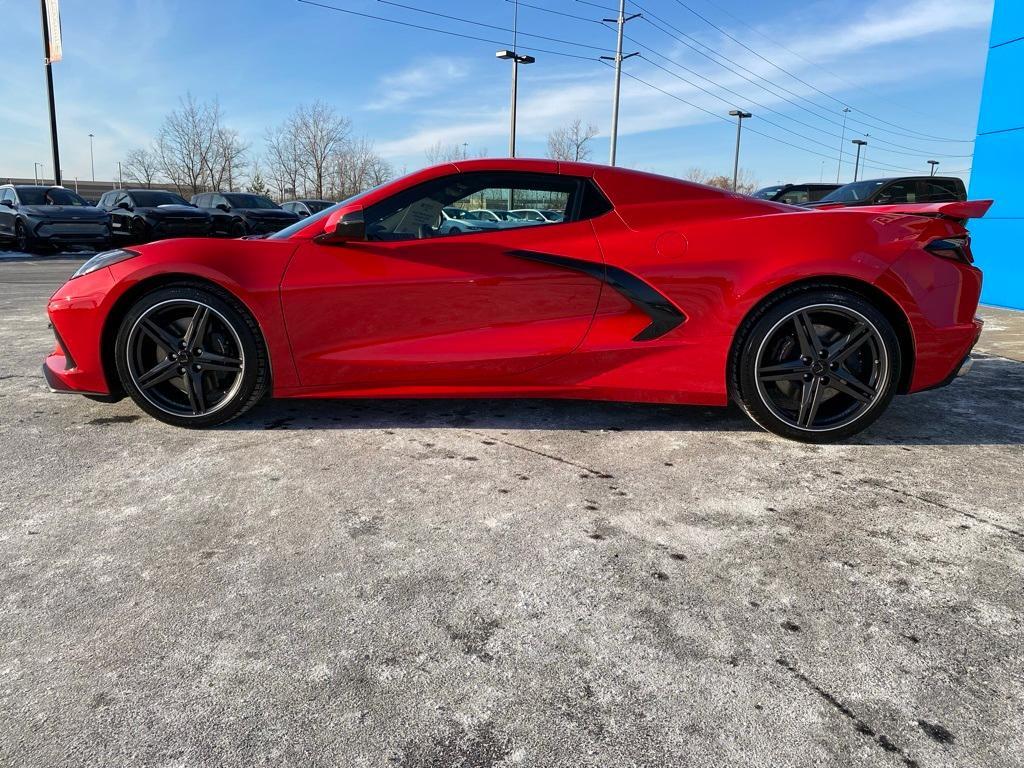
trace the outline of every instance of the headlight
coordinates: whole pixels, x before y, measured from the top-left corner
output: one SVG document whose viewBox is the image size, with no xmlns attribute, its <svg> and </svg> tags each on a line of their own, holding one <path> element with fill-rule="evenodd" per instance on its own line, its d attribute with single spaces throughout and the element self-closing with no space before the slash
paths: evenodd
<svg viewBox="0 0 1024 768">
<path fill-rule="evenodd" d="M 103 268 L 137 256 L 138 252 L 125 249 L 116 249 L 99 253 L 87 261 L 72 275 L 72 279 L 82 276 Z"/>
</svg>

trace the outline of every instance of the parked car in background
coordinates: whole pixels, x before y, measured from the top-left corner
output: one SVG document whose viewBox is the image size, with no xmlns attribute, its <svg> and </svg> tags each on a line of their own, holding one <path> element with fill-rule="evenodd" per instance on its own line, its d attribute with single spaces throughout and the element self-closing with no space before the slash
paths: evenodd
<svg viewBox="0 0 1024 768">
<path fill-rule="evenodd" d="M 806 207 L 831 207 L 873 205 L 885 205 L 911 203 L 929 203 L 963 201 L 967 199 L 967 192 L 963 181 L 956 177 L 941 177 L 921 176 L 919 177 L 900 177 L 858 181 L 843 186 L 828 194 L 816 203 L 810 204 Z"/>
<path fill-rule="evenodd" d="M 212 192 L 194 195 L 191 200 L 192 204 L 209 213 L 212 217 L 213 234 L 234 237 L 241 237 L 250 235 L 271 234 L 300 220 L 297 214 L 283 209 L 268 198 L 260 195 L 245 193 L 228 193 Z"/>
<path fill-rule="evenodd" d="M 23 252 L 37 252 L 81 245 L 86 245 L 100 249 L 108 247 L 111 238 L 110 217 L 103 211 L 89 204 L 86 200 L 70 190 L 60 187 L 25 185 L 2 185 L 0 189 L 0 240 L 13 244 L 14 248 Z"/>
<path fill-rule="evenodd" d="M 501 222 L 486 218 L 479 218 L 475 216 L 475 212 L 465 209 L 451 206 L 447 206 L 441 209 L 441 220 L 437 229 L 437 234 L 451 235 L 490 230 L 495 230 L 501 228 Z"/>
<path fill-rule="evenodd" d="M 840 184 L 822 183 L 788 184 L 777 185 L 765 187 L 754 192 L 752 196 L 756 198 L 794 205 L 804 205 L 811 202 L 816 202 L 841 186 Z"/>
<path fill-rule="evenodd" d="M 563 221 L 564 217 L 563 213 L 559 211 L 548 209 L 513 209 L 507 212 L 509 216 L 536 223 L 557 223 Z"/>
<path fill-rule="evenodd" d="M 98 206 L 110 214 L 112 236 L 131 242 L 140 243 L 172 237 L 201 237 L 210 236 L 212 223 L 210 215 L 198 209 L 176 193 L 164 190 L 142 189 L 118 189 L 102 194 Z"/>
<path fill-rule="evenodd" d="M 301 219 L 319 212 L 335 204 L 335 202 L 325 200 L 311 199 L 301 199 L 282 203 L 281 208 L 286 211 L 296 214 Z"/>
</svg>

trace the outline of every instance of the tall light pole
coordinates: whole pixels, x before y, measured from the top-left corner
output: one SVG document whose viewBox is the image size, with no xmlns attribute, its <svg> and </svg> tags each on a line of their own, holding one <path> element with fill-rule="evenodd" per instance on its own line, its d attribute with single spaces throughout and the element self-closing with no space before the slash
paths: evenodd
<svg viewBox="0 0 1024 768">
<path fill-rule="evenodd" d="M 738 179 L 739 159 L 742 123 L 744 119 L 752 117 L 751 113 L 740 110 L 731 110 L 729 115 L 737 118 L 737 131 L 735 152 L 734 165 L 734 172 L 732 190 L 736 193 L 738 186 Z"/>
<path fill-rule="evenodd" d="M 91 169 L 92 181 L 95 182 L 95 172 L 94 159 L 93 144 L 94 134 L 90 133 L 88 135 L 90 142 L 90 157 Z"/>
<path fill-rule="evenodd" d="M 848 114 L 851 110 L 849 107 L 844 107 L 843 114 L 843 119 L 841 140 L 839 158 L 837 169 L 836 184 L 840 182 L 841 167 L 843 158 L 843 153 L 845 142 L 845 131 Z"/>
<path fill-rule="evenodd" d="M 927 161 L 931 168 L 929 176 L 934 176 L 936 171 L 936 167 L 939 165 L 939 161 L 933 160 L 929 160 Z"/>
<path fill-rule="evenodd" d="M 520 55 L 513 50 L 503 50 L 496 53 L 496 58 L 511 60 L 513 65 L 512 76 L 511 99 L 510 122 L 509 157 L 516 157 L 516 116 L 517 104 L 518 70 L 520 64 L 530 64 L 535 62 L 536 58 L 526 55 Z"/>
<path fill-rule="evenodd" d="M 52 72 L 52 62 L 51 53 L 55 54 L 53 58 L 59 60 L 60 50 L 51 52 L 51 33 L 46 0 L 40 0 L 44 54 L 44 61 L 48 98 L 51 140 L 53 160 L 55 186 L 61 186 L 61 174 L 59 157 L 58 140 Z M 59 40 L 60 31 L 58 26 L 54 40 Z"/>
<path fill-rule="evenodd" d="M 867 145 L 867 141 L 860 139 L 855 139 L 851 142 L 857 147 L 854 173 L 853 180 L 855 183 L 858 179 L 859 165 L 862 147 Z"/>
<path fill-rule="evenodd" d="M 609 165 L 615 166 L 616 162 L 618 126 L 620 100 L 622 63 L 625 59 L 638 55 L 638 51 L 624 56 L 622 52 L 625 23 L 640 16 L 640 13 L 625 16 L 625 0 L 619 0 L 619 9 L 617 18 L 613 19 L 604 18 L 605 23 L 617 23 L 617 40 L 616 53 L 615 57 L 601 56 L 602 60 L 613 60 L 615 64 L 615 72 L 612 117 L 610 139 Z"/>
</svg>

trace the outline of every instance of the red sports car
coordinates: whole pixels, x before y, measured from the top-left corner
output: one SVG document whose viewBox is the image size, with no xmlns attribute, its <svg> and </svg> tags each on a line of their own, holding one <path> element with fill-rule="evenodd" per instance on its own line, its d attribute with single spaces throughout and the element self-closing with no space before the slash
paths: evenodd
<svg viewBox="0 0 1024 768">
<path fill-rule="evenodd" d="M 966 370 L 982 325 L 975 317 L 982 275 L 973 265 L 965 219 L 984 215 L 989 201 L 810 211 L 673 179 L 618 168 L 541 160 L 472 160 L 433 167 L 370 190 L 264 239 L 178 239 L 98 254 L 54 294 L 47 307 L 58 341 L 43 370 L 50 388 L 109 400 L 129 396 L 150 415 L 176 426 L 207 427 L 234 419 L 264 397 L 554 397 L 724 406 L 733 399 L 761 426 L 780 435 L 815 442 L 834 441 L 861 431 L 881 414 L 894 395 L 939 387 Z M 563 220 L 524 226 L 444 228 L 445 209 L 502 211 L 517 208 L 555 210 Z"/>
</svg>

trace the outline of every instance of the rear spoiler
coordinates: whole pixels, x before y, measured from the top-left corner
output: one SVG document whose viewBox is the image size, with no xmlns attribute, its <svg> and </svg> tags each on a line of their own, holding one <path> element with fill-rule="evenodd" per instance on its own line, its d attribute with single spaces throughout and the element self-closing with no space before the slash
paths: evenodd
<svg viewBox="0 0 1024 768">
<path fill-rule="evenodd" d="M 983 217 L 992 205 L 994 200 L 975 200 L 973 201 L 958 201 L 931 203 L 909 203 L 886 205 L 862 206 L 851 207 L 850 210 L 856 210 L 884 214 L 900 214 L 937 217 L 958 220 L 965 220 Z"/>
</svg>

